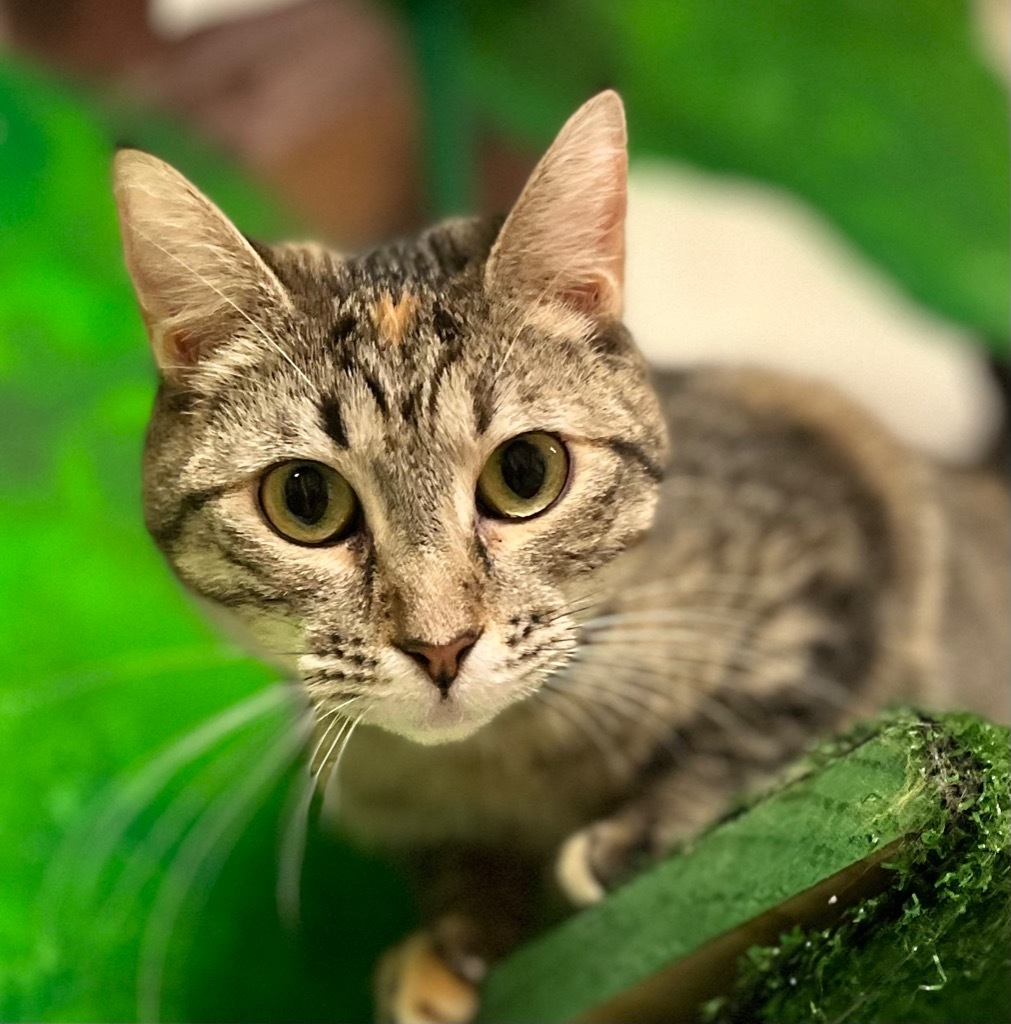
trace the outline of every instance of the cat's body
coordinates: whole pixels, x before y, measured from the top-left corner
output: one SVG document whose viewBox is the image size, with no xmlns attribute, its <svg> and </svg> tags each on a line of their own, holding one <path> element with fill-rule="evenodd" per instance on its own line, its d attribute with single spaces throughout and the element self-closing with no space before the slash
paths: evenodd
<svg viewBox="0 0 1011 1024">
<path fill-rule="evenodd" d="M 565 128 L 505 224 L 459 221 L 356 259 L 308 246 L 254 247 L 173 171 L 138 153 L 121 158 L 119 191 L 127 255 L 163 378 L 147 448 L 145 496 L 149 528 L 181 578 L 265 654 L 298 674 L 319 711 L 322 757 L 341 763 L 330 791 L 342 826 L 359 841 L 402 855 L 424 871 L 433 931 L 409 941 L 384 970 L 384 1011 L 396 1019 L 465 1019 L 474 1011 L 471 982 L 520 935 L 542 876 L 552 871 L 574 902 L 587 902 L 716 818 L 736 795 L 769 775 L 822 732 L 891 701 L 965 704 L 963 666 L 971 663 L 975 689 L 995 691 L 1007 673 L 1007 496 L 1004 487 L 967 473 L 960 481 L 904 450 L 870 419 L 828 389 L 755 371 L 701 370 L 651 379 L 620 321 L 625 140 L 618 99 L 608 93 L 584 107 Z"/>
</svg>

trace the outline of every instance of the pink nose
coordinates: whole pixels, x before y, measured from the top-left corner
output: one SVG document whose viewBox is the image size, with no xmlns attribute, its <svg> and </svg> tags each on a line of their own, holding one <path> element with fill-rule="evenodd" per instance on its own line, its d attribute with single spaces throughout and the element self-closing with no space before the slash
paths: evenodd
<svg viewBox="0 0 1011 1024">
<path fill-rule="evenodd" d="M 436 645 L 414 640 L 401 641 L 397 646 L 421 666 L 445 696 L 458 673 L 464 659 L 481 635 L 479 631 L 469 631 L 442 645 Z"/>
</svg>

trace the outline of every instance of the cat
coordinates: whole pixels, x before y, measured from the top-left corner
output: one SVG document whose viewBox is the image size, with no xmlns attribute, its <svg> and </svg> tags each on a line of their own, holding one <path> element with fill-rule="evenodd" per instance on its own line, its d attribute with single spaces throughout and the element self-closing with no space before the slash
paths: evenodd
<svg viewBox="0 0 1011 1024">
<path fill-rule="evenodd" d="M 125 253 L 161 380 L 145 447 L 144 502 L 147 528 L 186 587 L 256 651 L 300 680 L 319 719 L 318 751 L 335 763 L 339 823 L 353 839 L 401 858 L 419 873 L 427 926 L 383 959 L 376 988 L 381 1020 L 466 1021 L 475 1015 L 483 973 L 528 932 L 540 894 L 556 886 L 574 905 L 587 905 L 718 818 L 731 800 L 797 755 L 816 736 L 892 701 L 975 703 L 1007 681 L 1008 491 L 995 477 L 933 466 L 897 443 L 866 414 L 827 387 L 747 368 L 651 372 L 621 322 L 627 158 L 623 106 L 610 90 L 588 101 L 564 126 L 505 219 L 458 219 L 354 257 L 317 246 L 250 242 L 194 186 L 157 158 L 129 149 L 117 154 L 115 186 Z"/>
</svg>

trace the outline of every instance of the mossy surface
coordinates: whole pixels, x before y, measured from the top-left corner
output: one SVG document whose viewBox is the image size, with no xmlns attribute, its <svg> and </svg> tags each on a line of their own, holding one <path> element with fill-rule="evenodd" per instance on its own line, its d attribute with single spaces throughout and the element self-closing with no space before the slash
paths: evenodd
<svg viewBox="0 0 1011 1024">
<path fill-rule="evenodd" d="M 959 1020 L 984 1020 L 992 999 L 1003 999 L 996 979 L 1006 966 L 1009 857 L 1007 843 L 1007 731 L 964 715 L 936 721 L 902 710 L 823 745 L 791 770 L 776 789 L 702 837 L 692 846 L 522 950 L 491 975 L 482 1012 L 484 1021 L 559 1021 L 579 1019 L 676 962 L 842 870 L 888 846 L 896 878 L 884 894 L 859 904 L 844 922 L 810 935 L 793 931 L 778 947 L 751 951 L 730 996 L 708 1006 L 713 1020 L 915 1020 L 921 1009 Z M 727 991 L 735 970 L 728 963 L 718 991 Z"/>
<path fill-rule="evenodd" d="M 838 926 L 807 932 L 798 928 L 775 945 L 749 951 L 732 994 L 708 1007 L 710 1021 L 821 1022 L 851 1020 L 919 1022 L 983 1022 L 1007 1020 L 1011 1012 L 1011 859 L 1009 852 L 1009 815 L 1008 730 L 968 716 L 948 716 L 939 724 L 910 733 L 910 749 L 944 813 L 940 820 L 928 821 L 895 861 L 896 881 L 888 891 L 861 904 Z"/>
</svg>

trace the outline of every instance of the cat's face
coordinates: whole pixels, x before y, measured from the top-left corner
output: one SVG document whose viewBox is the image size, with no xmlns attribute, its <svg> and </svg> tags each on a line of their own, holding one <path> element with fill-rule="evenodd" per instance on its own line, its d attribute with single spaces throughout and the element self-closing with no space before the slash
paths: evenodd
<svg viewBox="0 0 1011 1024">
<path fill-rule="evenodd" d="M 599 572 L 650 526 L 664 449 L 663 427 L 644 366 L 619 321 L 625 144 L 620 106 L 611 93 L 582 108 L 545 157 L 503 229 L 474 221 L 445 224 L 414 241 L 348 260 L 311 247 L 252 248 L 202 196 L 163 164 L 137 153 L 120 156 L 118 189 L 127 255 L 163 378 L 146 451 L 145 498 L 149 526 L 180 577 L 261 652 L 297 672 L 314 702 L 428 744 L 464 737 L 537 688 L 575 653 L 579 612 L 601 596 Z"/>
</svg>

